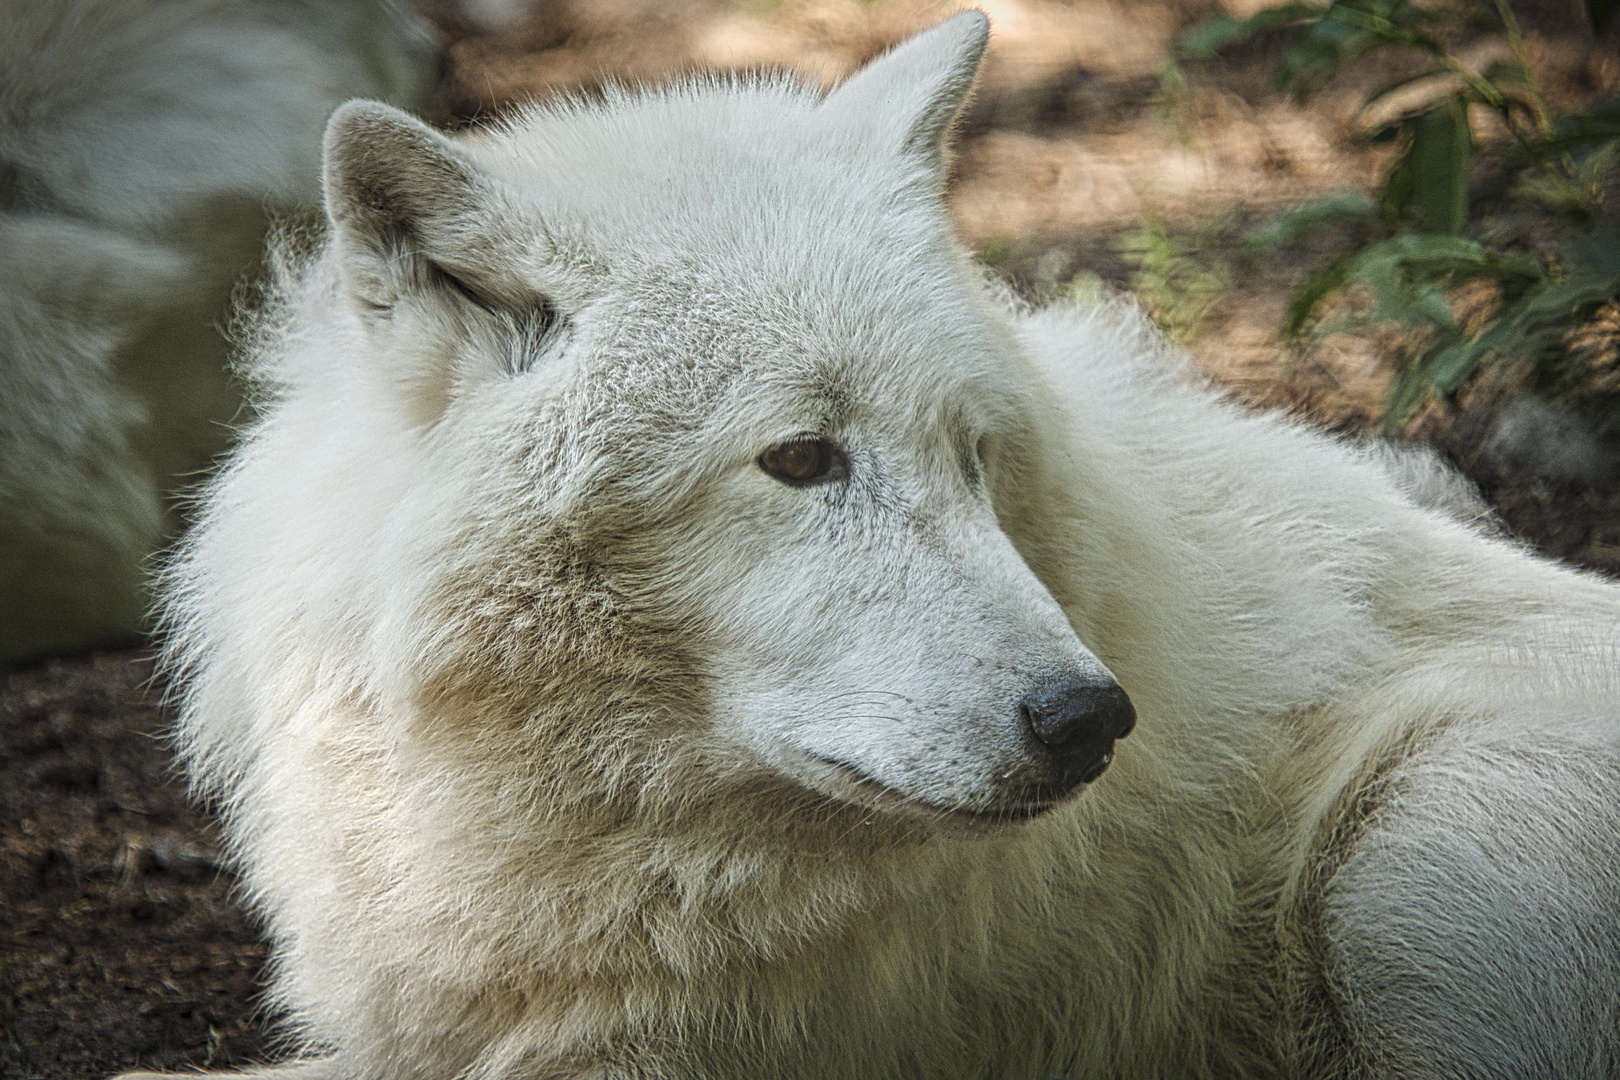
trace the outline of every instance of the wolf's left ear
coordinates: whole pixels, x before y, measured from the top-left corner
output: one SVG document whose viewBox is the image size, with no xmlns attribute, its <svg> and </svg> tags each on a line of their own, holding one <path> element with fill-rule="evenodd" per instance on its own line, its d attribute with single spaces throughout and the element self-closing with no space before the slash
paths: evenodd
<svg viewBox="0 0 1620 1080">
<path fill-rule="evenodd" d="M 937 170 L 944 167 L 946 140 L 951 126 L 969 96 L 988 41 L 989 20 L 982 10 L 963 11 L 937 26 L 914 37 L 860 70 L 831 93 L 821 107 L 828 120 L 853 128 L 874 131 L 889 149 L 924 159 Z"/>
</svg>

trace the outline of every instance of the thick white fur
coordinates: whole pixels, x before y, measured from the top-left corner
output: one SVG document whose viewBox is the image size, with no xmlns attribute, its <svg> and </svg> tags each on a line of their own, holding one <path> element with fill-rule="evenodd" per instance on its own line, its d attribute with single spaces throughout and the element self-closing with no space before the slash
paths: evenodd
<svg viewBox="0 0 1620 1080">
<path fill-rule="evenodd" d="M 267 393 L 263 417 L 211 490 L 202 522 L 169 572 L 170 661 L 184 688 L 180 744 L 201 787 L 220 801 L 245 882 L 275 941 L 274 1003 L 286 1010 L 308 1060 L 269 1071 L 307 1078 L 750 1077 L 1609 1076 L 1616 1066 L 1620 591 L 1545 562 L 1459 521 L 1459 487 L 1425 467 L 1242 410 L 1189 379 L 1142 320 L 1117 306 L 1009 311 L 952 241 L 939 199 L 944 131 L 969 85 L 986 27 L 968 13 L 881 59 L 827 99 L 783 83 L 700 85 L 533 113 L 453 143 L 378 105 L 348 105 L 328 130 L 329 244 L 308 254 L 284 247 L 282 282 L 247 359 Z M 1019 687 L 1061 665 L 1117 676 L 1140 716 L 1109 772 L 1061 807 L 1024 823 L 997 820 Z M 808 432 L 846 448 L 849 478 L 792 488 L 755 464 L 764 448 Z"/>
<path fill-rule="evenodd" d="M 422 101 L 434 75 L 432 49 L 422 32 L 377 0 L 10 0 L 0 5 L 0 391 L 0 662 L 128 640 L 143 626 L 148 558 L 174 530 L 171 500 L 222 449 L 241 402 L 227 380 L 222 324 L 232 286 L 258 260 L 268 209 L 287 211 L 318 202 L 320 130 L 330 109 L 363 93 L 410 104 Z"/>
</svg>

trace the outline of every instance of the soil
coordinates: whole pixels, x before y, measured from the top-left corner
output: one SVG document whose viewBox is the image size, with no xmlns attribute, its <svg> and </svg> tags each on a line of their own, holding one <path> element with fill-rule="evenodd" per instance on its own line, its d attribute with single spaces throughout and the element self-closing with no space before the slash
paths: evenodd
<svg viewBox="0 0 1620 1080">
<path fill-rule="evenodd" d="M 232 895 L 232 877 L 221 865 L 217 836 L 208 814 L 189 802 L 162 735 L 167 719 L 148 659 L 133 652 L 60 660 L 10 674 L 0 695 L 0 957 L 0 1077 L 101 1077 L 123 1067 L 217 1066 L 263 1056 L 268 1046 L 251 1007 L 267 949 L 251 920 Z"/>
<path fill-rule="evenodd" d="M 1080 289 L 1132 291 L 1180 338 L 1210 378 L 1253 406 L 1291 410 L 1334 430 L 1361 436 L 1376 429 L 1400 341 L 1354 338 L 1287 346 L 1276 335 L 1289 289 L 1325 246 L 1250 265 L 1236 251 L 1243 230 L 1294 201 L 1343 188 L 1369 188 L 1391 150 L 1348 135 L 1363 94 L 1400 65 L 1369 64 L 1304 105 L 1279 99 L 1266 86 L 1280 40 L 1259 39 L 1218 62 L 1183 66 L 1184 86 L 1162 77 L 1161 64 L 1177 34 L 1220 8 L 1212 2 L 981 0 L 996 29 L 980 92 L 963 120 L 949 202 L 962 236 L 1023 292 L 1036 297 Z M 163 685 L 143 652 L 58 659 L 4 676 L 0 710 L 0 1077 L 91 1080 L 128 1068 L 224 1067 L 273 1058 L 276 1048 L 258 1004 L 268 946 L 240 903 L 209 813 L 190 802 L 164 741 Z M 468 0 L 458 8 L 444 0 L 434 12 L 450 56 L 435 119 L 450 128 L 481 122 L 528 101 L 596 93 L 606 81 L 655 82 L 696 70 L 777 67 L 829 85 L 880 50 L 939 19 L 952 5 L 935 0 L 621 0 Z M 1433 442 L 1473 476 L 1511 534 L 1551 557 L 1604 573 L 1620 572 L 1620 479 L 1610 467 L 1574 476 L 1486 452 L 1478 433 L 1486 421 L 1463 407 L 1430 409 L 1407 428 L 1406 437 Z M 1585 32 L 1577 2 L 1516 3 L 1544 84 L 1556 106 L 1620 89 L 1620 49 Z M 1130 235 L 1154 223 L 1190 253 L 1181 287 L 1156 293 L 1144 285 L 1125 249 Z M 1228 0 L 1225 8 L 1241 15 L 1259 4 Z"/>
</svg>

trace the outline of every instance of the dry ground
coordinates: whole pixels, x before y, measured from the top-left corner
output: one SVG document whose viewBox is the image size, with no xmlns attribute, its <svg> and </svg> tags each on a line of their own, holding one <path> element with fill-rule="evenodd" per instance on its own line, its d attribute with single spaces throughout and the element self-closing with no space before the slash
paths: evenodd
<svg viewBox="0 0 1620 1080">
<path fill-rule="evenodd" d="M 1288 288 L 1313 253 L 1248 265 L 1235 256 L 1241 230 L 1301 197 L 1370 185 L 1390 148 L 1361 144 L 1345 134 L 1364 91 L 1393 67 L 1375 65 L 1302 106 L 1275 99 L 1265 85 L 1279 42 L 1257 41 L 1220 63 L 1187 67 L 1184 89 L 1162 80 L 1159 68 L 1176 34 L 1218 7 L 1211 2 L 980 0 L 996 27 L 980 94 L 964 119 L 950 206 L 963 236 L 1028 294 L 1132 286 L 1134 265 L 1120 253 L 1122 238 L 1154 221 L 1186 244 L 1208 290 L 1146 297 L 1210 375 L 1253 404 L 1295 410 L 1339 431 L 1366 432 L 1381 411 L 1394 341 L 1328 340 L 1292 351 L 1275 336 Z M 0 701 L 0 1077 L 91 1078 L 129 1067 L 222 1066 L 261 1058 L 272 1051 L 253 1002 L 267 948 L 234 899 L 207 814 L 188 805 L 160 736 L 165 720 L 147 661 L 135 653 L 62 660 L 6 676 Z M 691 70 L 784 67 L 826 84 L 956 5 L 935 0 L 538 0 L 532 16 L 497 25 L 492 17 L 518 1 L 482 0 L 483 25 L 452 14 L 447 0 L 438 16 L 451 56 L 436 119 L 452 127 L 496 115 L 521 100 L 592 91 L 606 80 L 660 81 Z M 1608 572 L 1620 569 L 1620 483 L 1558 480 L 1471 456 L 1463 418 L 1432 408 L 1412 431 L 1436 439 L 1473 472 L 1512 530 L 1550 555 Z M 1575 2 L 1517 5 L 1554 102 L 1572 103 L 1620 87 L 1620 47 L 1585 36 Z"/>
</svg>

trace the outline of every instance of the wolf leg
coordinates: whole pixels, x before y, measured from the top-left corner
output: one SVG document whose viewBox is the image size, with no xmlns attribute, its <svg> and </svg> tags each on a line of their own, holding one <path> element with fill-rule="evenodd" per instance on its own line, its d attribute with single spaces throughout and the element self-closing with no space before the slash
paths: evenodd
<svg viewBox="0 0 1620 1080">
<path fill-rule="evenodd" d="M 1325 890 L 1323 912 L 1329 983 L 1349 1047 L 1352 1075 L 1382 1077 L 1610 1077 L 1620 1063 L 1620 802 L 1620 755 L 1613 717 L 1575 723 L 1552 715 L 1543 723 L 1513 730 L 1455 733 L 1401 768 L 1352 850 Z"/>
</svg>

